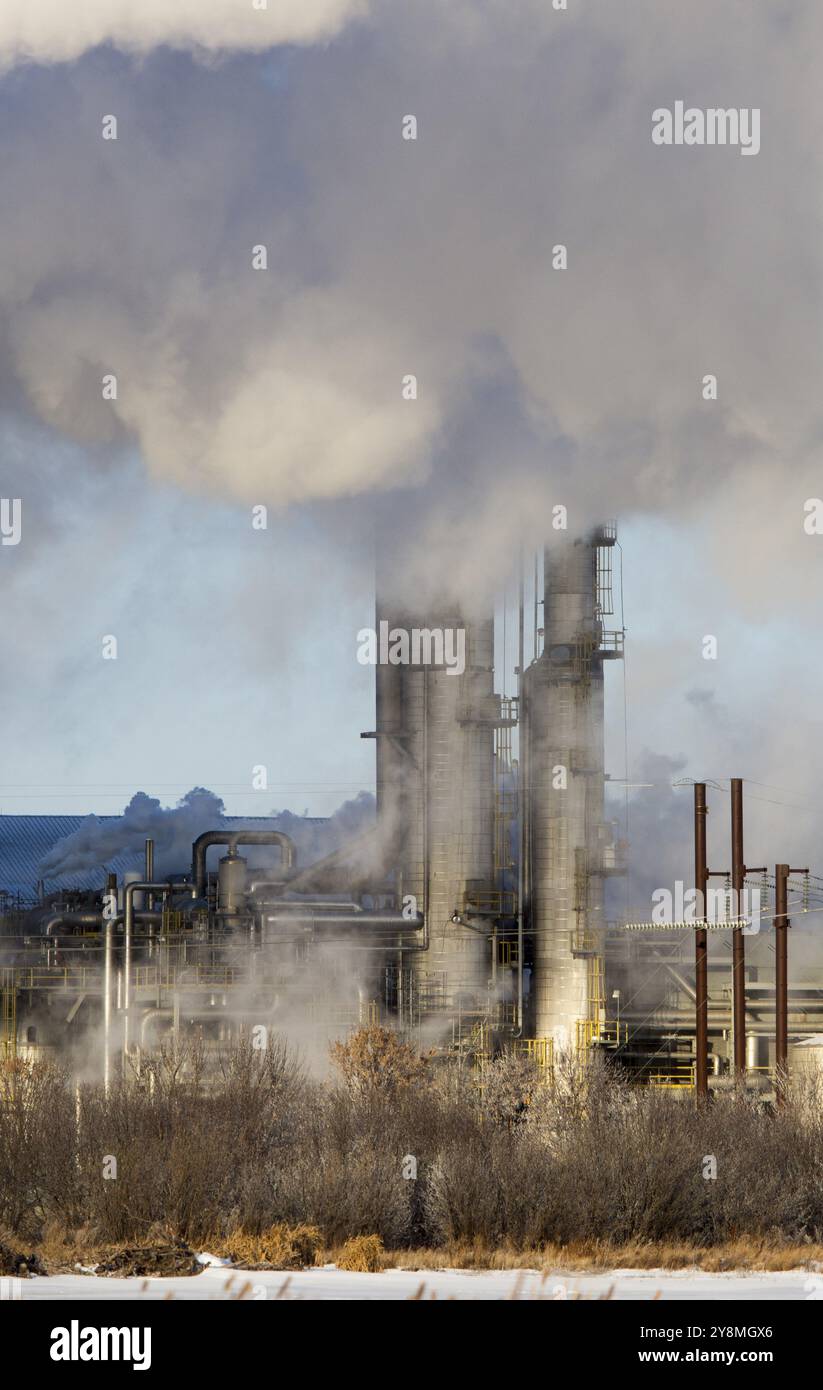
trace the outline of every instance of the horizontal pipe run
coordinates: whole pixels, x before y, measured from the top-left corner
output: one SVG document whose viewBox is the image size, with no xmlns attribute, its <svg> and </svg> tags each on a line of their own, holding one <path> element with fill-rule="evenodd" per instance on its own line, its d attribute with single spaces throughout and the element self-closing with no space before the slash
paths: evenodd
<svg viewBox="0 0 823 1390">
<path fill-rule="evenodd" d="M 342 913 L 337 911 L 329 913 L 306 912 L 302 910 L 298 912 L 268 913 L 264 919 L 268 922 L 283 922 L 291 925 L 295 923 L 316 929 L 331 927 L 359 930 L 365 928 L 383 928 L 395 931 L 420 931 L 424 925 L 423 915 L 419 913 L 407 918 L 401 913 L 375 912 L 363 910 L 353 913 Z"/>
</svg>

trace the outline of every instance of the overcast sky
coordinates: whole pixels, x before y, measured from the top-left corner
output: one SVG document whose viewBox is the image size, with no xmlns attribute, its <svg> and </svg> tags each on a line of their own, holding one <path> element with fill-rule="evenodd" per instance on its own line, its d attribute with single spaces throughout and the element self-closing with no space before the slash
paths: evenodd
<svg viewBox="0 0 823 1390">
<path fill-rule="evenodd" d="M 371 671 L 356 664 L 356 631 L 371 622 L 373 532 L 389 535 L 405 588 L 419 596 L 445 582 L 483 605 L 506 581 L 517 542 L 541 543 L 554 502 L 568 505 L 573 530 L 612 515 L 620 520 L 625 573 L 629 781 L 658 784 L 632 793 L 639 822 L 668 814 L 677 777 L 751 778 L 752 858 L 816 858 L 822 812 L 820 619 L 823 537 L 804 534 L 804 502 L 822 494 L 823 110 L 819 79 L 823 10 L 818 0 L 620 0 L 569 0 L 565 13 L 540 0 L 270 0 L 264 12 L 241 0 L 5 0 L 0 15 L 0 495 L 24 499 L 22 543 L 0 547 L 3 626 L 1 811 L 118 811 L 138 788 L 172 801 L 196 783 L 215 789 L 235 814 L 285 807 L 323 815 L 373 780 Z M 677 102 L 761 110 L 761 150 L 653 145 L 652 111 Z M 624 777 L 623 672 L 609 670 L 609 768 Z M 252 767 L 268 766 L 268 791 L 251 791 Z M 253 505 L 269 507 L 268 530 L 252 529 Z M 418 376 L 418 400 L 401 398 L 405 374 Z M 568 246 L 568 270 L 551 268 L 556 244 Z M 718 400 L 702 399 L 705 374 L 717 375 Z M 104 636 L 118 637 L 117 661 L 102 660 Z M 401 139 L 406 114 L 418 118 L 418 140 Z M 252 269 L 253 246 L 267 247 L 268 270 Z M 117 374 L 117 400 L 102 399 L 105 374 Z M 705 635 L 718 637 L 717 660 L 703 659 Z M 101 138 L 108 115 L 117 116 L 117 141 Z"/>
</svg>

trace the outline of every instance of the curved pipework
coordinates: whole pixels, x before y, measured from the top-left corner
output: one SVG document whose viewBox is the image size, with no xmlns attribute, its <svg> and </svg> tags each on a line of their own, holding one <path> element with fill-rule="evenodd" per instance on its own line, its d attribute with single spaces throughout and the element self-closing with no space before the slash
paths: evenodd
<svg viewBox="0 0 823 1390">
<path fill-rule="evenodd" d="M 192 849 L 192 883 L 194 887 L 194 896 L 201 897 L 205 895 L 206 879 L 206 855 L 209 848 L 216 845 L 226 846 L 230 854 L 235 854 L 238 845 L 261 845 L 274 844 L 279 845 L 282 851 L 282 862 L 285 870 L 291 870 L 296 864 L 296 849 L 293 841 L 284 832 L 272 831 L 237 830 L 232 832 L 218 831 L 206 831 L 194 841 Z"/>
</svg>

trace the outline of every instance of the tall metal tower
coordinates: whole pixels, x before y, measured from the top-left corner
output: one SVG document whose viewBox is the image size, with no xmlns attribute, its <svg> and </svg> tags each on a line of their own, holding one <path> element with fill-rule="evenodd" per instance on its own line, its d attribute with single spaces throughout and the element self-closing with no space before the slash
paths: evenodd
<svg viewBox="0 0 823 1390">
<path fill-rule="evenodd" d="M 592 997 L 591 959 L 602 954 L 604 934 L 603 878 L 616 867 L 616 851 L 604 815 L 604 661 L 623 656 L 622 632 L 607 632 L 603 620 L 614 610 L 611 598 L 612 549 L 616 540 L 615 526 L 601 526 L 584 539 L 558 541 L 544 552 L 544 642 L 542 654 L 524 673 L 521 734 L 526 818 L 526 910 L 533 943 L 532 1028 L 536 1037 L 551 1037 L 559 1047 L 575 1046 L 577 1024 L 591 1017 L 600 1002 Z"/>
</svg>

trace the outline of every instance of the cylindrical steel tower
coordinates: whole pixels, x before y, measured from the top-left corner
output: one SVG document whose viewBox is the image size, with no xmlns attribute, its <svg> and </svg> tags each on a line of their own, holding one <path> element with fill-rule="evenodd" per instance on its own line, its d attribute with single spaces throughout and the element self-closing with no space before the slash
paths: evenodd
<svg viewBox="0 0 823 1390">
<path fill-rule="evenodd" d="M 551 1037 L 559 1047 L 575 1046 L 577 1023 L 592 1016 L 590 963 L 602 949 L 604 830 L 604 730 L 603 635 L 598 598 L 598 533 L 584 540 L 561 540 L 546 551 L 544 573 L 544 648 L 541 657 L 524 673 L 522 731 L 527 816 L 528 912 L 533 941 L 532 1026 L 536 1037 Z"/>
<path fill-rule="evenodd" d="M 498 711 L 493 689 L 493 620 L 468 622 L 454 605 L 443 604 L 436 613 L 428 611 L 424 619 L 378 603 L 377 630 L 386 622 L 389 633 L 415 630 L 464 632 L 465 668 L 460 674 L 443 664 L 378 664 L 376 684 L 377 774 L 378 813 L 387 861 L 400 866 L 404 895 L 413 894 L 427 921 L 429 950 L 405 956 L 411 975 L 409 1014 L 418 1018 L 484 1008 L 491 971 L 490 932 L 471 911 L 471 899 L 493 889 L 494 779 L 493 773 L 494 729 Z"/>
</svg>

